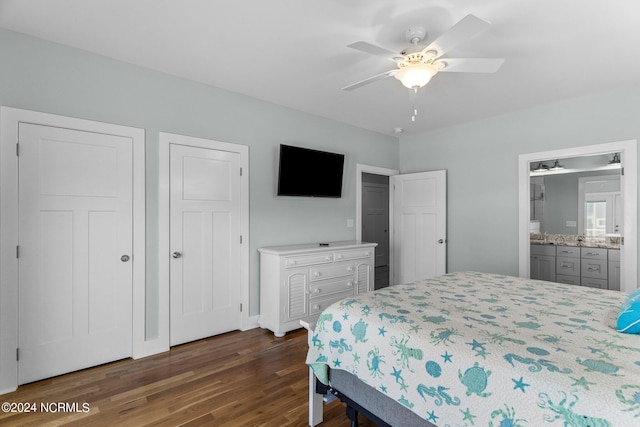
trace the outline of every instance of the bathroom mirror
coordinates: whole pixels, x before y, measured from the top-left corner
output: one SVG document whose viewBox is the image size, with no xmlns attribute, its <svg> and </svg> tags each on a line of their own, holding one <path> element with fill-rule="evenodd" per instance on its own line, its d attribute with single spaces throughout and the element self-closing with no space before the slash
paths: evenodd
<svg viewBox="0 0 640 427">
<path fill-rule="evenodd" d="M 620 186 L 620 175 L 621 171 L 618 153 L 555 159 L 547 162 L 534 162 L 531 166 L 530 180 L 531 220 L 531 232 L 538 233 L 594 236 L 620 234 L 622 225 L 622 200 Z"/>
</svg>

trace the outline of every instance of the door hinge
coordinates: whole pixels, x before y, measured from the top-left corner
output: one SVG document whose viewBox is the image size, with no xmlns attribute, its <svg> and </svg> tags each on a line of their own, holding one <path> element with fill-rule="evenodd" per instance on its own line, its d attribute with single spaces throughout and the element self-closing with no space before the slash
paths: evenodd
<svg viewBox="0 0 640 427">
<path fill-rule="evenodd" d="M 239 240 L 241 245 L 243 242 L 243 237 L 244 236 L 240 235 L 240 239 Z"/>
<path fill-rule="evenodd" d="M 16 156 L 19 156 L 19 150 L 20 152 L 19 147 L 19 143 L 16 143 Z"/>
<path fill-rule="evenodd" d="M 621 175 L 624 175 L 624 167 L 622 167 L 621 170 Z"/>
<path fill-rule="evenodd" d="M 624 237 L 621 237 L 621 245 L 624 245 Z"/>
<path fill-rule="evenodd" d="M 243 176 L 243 168 L 240 168 L 240 176 Z"/>
<path fill-rule="evenodd" d="M 241 302 L 240 307 L 240 312 L 244 311 L 243 310 L 243 306 Z"/>
<path fill-rule="evenodd" d="M 16 348 L 16 361 L 19 361 L 19 348 Z"/>
<path fill-rule="evenodd" d="M 19 258 L 20 253 L 19 250 L 19 246 L 20 245 L 16 246 L 16 258 Z"/>
</svg>

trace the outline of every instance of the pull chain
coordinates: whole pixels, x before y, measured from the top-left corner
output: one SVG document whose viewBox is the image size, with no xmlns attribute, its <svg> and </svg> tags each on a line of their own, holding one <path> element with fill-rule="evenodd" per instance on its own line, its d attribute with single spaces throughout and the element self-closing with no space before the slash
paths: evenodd
<svg viewBox="0 0 640 427">
<path fill-rule="evenodd" d="M 419 87 L 415 87 L 411 89 L 410 90 L 410 95 L 411 107 L 413 111 L 413 113 L 411 116 L 411 121 L 414 122 L 416 121 L 416 118 L 418 114 L 418 110 L 416 106 L 416 100 Z"/>
</svg>

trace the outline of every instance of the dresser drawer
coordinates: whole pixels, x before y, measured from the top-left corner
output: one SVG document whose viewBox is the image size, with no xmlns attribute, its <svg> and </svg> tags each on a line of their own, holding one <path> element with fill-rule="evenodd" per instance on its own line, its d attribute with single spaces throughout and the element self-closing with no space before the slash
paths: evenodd
<svg viewBox="0 0 640 427">
<path fill-rule="evenodd" d="M 309 287 L 309 297 L 311 300 L 325 297 L 337 294 L 343 294 L 348 291 L 350 296 L 354 294 L 355 284 L 353 277 L 348 277 L 346 278 L 341 278 L 318 282 L 313 282 Z"/>
<path fill-rule="evenodd" d="M 559 283 L 569 284 L 572 285 L 578 285 L 578 287 L 581 283 L 580 277 L 578 276 L 561 275 L 557 275 L 555 281 Z"/>
<path fill-rule="evenodd" d="M 585 278 L 590 278 L 607 280 L 608 276 L 607 262 L 606 260 L 602 260 L 582 259 L 581 269 L 582 277 Z"/>
<path fill-rule="evenodd" d="M 580 276 L 580 258 L 558 257 L 556 259 L 556 274 L 559 275 L 576 276 Z"/>
<path fill-rule="evenodd" d="M 536 255 L 543 256 L 556 256 L 556 247 L 552 245 L 542 245 L 532 244 L 534 245 L 530 245 L 530 255 L 532 256 Z"/>
<path fill-rule="evenodd" d="M 369 249 L 355 250 L 342 251 L 338 251 L 334 252 L 334 259 L 336 262 L 341 261 L 359 259 L 368 258 L 372 256 L 374 252 L 373 248 Z"/>
<path fill-rule="evenodd" d="M 320 299 L 315 299 L 309 303 L 309 314 L 312 316 L 320 313 L 332 304 L 343 299 L 348 297 L 352 295 L 351 291 L 347 291 L 341 294 L 336 294 L 326 298 Z"/>
<path fill-rule="evenodd" d="M 349 276 L 353 277 L 355 269 L 355 265 L 352 263 L 343 263 L 345 264 L 329 265 L 314 267 L 310 267 L 310 280 L 311 282 L 333 278 L 338 277 Z"/>
<path fill-rule="evenodd" d="M 580 248 L 578 247 L 566 246 L 558 246 L 556 250 L 556 253 L 558 257 L 572 257 L 579 258 L 580 256 Z"/>
<path fill-rule="evenodd" d="M 607 256 L 608 250 L 605 248 L 590 248 L 583 247 L 581 250 L 581 257 L 586 259 L 607 260 Z"/>
<path fill-rule="evenodd" d="M 581 286 L 582 285 L 583 286 L 597 288 L 603 289 L 607 289 L 608 285 L 608 281 L 606 280 L 600 279 L 586 278 L 582 278 Z"/>
<path fill-rule="evenodd" d="M 324 253 L 322 254 L 318 254 L 302 255 L 287 257 L 284 260 L 284 264 L 285 268 L 294 268 L 304 266 L 332 263 L 333 261 L 333 253 Z"/>
</svg>

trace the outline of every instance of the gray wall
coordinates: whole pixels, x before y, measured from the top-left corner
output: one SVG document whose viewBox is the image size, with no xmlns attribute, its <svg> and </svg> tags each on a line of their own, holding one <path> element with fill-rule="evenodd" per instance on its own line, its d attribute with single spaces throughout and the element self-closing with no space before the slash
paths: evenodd
<svg viewBox="0 0 640 427">
<path fill-rule="evenodd" d="M 374 133 L 237 94 L 196 83 L 4 30 L 0 30 L 0 105 L 142 128 L 146 129 L 147 311 L 147 334 L 154 337 L 157 332 L 158 227 L 158 132 L 163 131 L 250 146 L 250 315 L 259 313 L 259 264 L 257 248 L 261 246 L 322 241 L 355 239 L 355 229 L 346 227 L 347 220 L 355 217 L 355 164 L 359 163 L 394 169 L 398 168 L 398 138 Z M 313 199 L 275 196 L 278 149 L 280 142 L 338 152 L 346 155 L 342 199 Z"/>
<path fill-rule="evenodd" d="M 518 275 L 518 155 L 531 153 L 640 138 L 640 87 L 631 87 L 605 93 L 600 93 L 465 124 L 411 136 L 402 136 L 400 140 L 400 169 L 402 173 L 443 169 L 448 170 L 448 271 L 473 270 Z"/>
<path fill-rule="evenodd" d="M 412 136 L 402 136 L 399 145 L 396 138 L 366 131 L 257 100 L 0 29 L 0 57 L 3 63 L 0 78 L 0 104 L 8 106 L 138 127 L 146 129 L 147 203 L 147 286 L 150 303 L 148 313 L 148 331 L 153 332 L 157 326 L 153 303 L 157 293 L 158 267 L 158 132 L 163 131 L 246 145 L 250 147 L 250 254 L 250 312 L 257 315 L 259 308 L 258 258 L 256 250 L 259 246 L 355 238 L 355 229 L 346 227 L 346 220 L 355 216 L 355 164 L 360 163 L 410 172 L 448 169 L 448 271 L 474 270 L 518 275 L 518 154 L 640 138 L 640 86 L 594 95 Z M 277 149 L 280 142 L 341 152 L 347 155 L 342 200 L 279 198 L 275 196 Z"/>
</svg>

